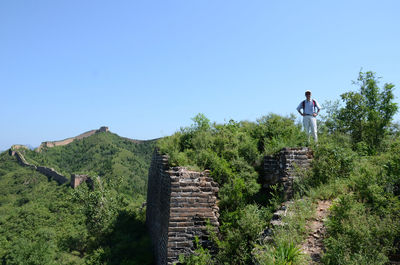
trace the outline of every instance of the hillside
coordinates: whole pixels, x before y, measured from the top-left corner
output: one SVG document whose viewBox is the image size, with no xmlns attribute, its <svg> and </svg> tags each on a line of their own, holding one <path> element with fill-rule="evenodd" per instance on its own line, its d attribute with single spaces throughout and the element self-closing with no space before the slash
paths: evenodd
<svg viewBox="0 0 400 265">
<path fill-rule="evenodd" d="M 99 132 L 88 137 L 76 140 L 67 145 L 43 148 L 38 152 L 28 150 L 24 150 L 25 158 L 33 164 L 52 167 L 65 174 L 82 174 L 97 175 L 101 177 L 122 177 L 125 182 L 126 180 L 124 193 L 131 195 L 145 195 L 147 187 L 147 178 L 148 170 L 155 142 L 154 140 L 144 141 L 135 141 L 122 137 L 110 132 Z"/>
<path fill-rule="evenodd" d="M 194 117 L 192 126 L 184 128 L 172 135 L 155 141 L 138 141 L 124 138 L 107 131 L 95 131 L 64 145 L 43 147 L 37 152 L 24 148 L 18 149 L 30 164 L 51 167 L 67 176 L 74 173 L 90 175 L 94 185 L 81 185 L 72 190 L 67 183 L 60 185 L 30 168 L 20 166 L 15 157 L 3 152 L 0 156 L 0 255 L 3 264 L 153 264 L 153 259 L 147 230 L 144 225 L 147 178 L 152 153 L 155 146 L 169 164 L 160 164 L 178 180 L 179 172 L 207 170 L 203 182 L 196 178 L 171 184 L 171 175 L 164 175 L 153 190 L 162 190 L 168 196 L 158 197 L 165 211 L 169 206 L 168 191 L 183 200 L 175 202 L 176 217 L 173 229 L 164 229 L 163 242 L 178 249 L 178 243 L 166 241 L 173 231 L 188 231 L 187 223 L 198 223 L 206 229 L 205 221 L 196 216 L 199 211 L 188 202 L 200 203 L 199 199 L 209 201 L 209 194 L 216 204 L 218 232 L 208 227 L 206 245 L 194 244 L 197 248 L 180 256 L 181 263 L 190 265 L 229 264 L 283 264 L 396 264 L 400 259 L 400 127 L 391 120 L 399 107 L 393 102 L 392 85 L 385 84 L 384 89 L 379 89 L 374 73 L 368 72 L 359 75 L 360 91 L 342 94 L 343 104 L 328 105 L 326 116 L 319 121 L 319 139 L 318 144 L 307 138 L 294 116 L 283 117 L 273 113 L 253 121 L 230 121 L 224 124 L 212 123 L 201 113 Z M 273 184 L 264 182 L 265 158 L 277 158 L 277 152 L 284 147 L 299 147 L 308 146 L 305 159 L 313 161 L 304 168 L 295 166 L 289 194 L 283 181 Z M 190 222 L 181 221 L 188 208 L 195 218 Z M 179 245 L 190 248 L 193 244 L 174 234 L 180 240 Z M 190 172 L 186 177 L 194 176 L 199 172 Z M 168 170 L 168 166 L 176 167 L 178 171 Z M 288 180 L 291 176 L 285 174 L 282 178 Z M 190 198 L 194 194 L 203 198 Z M 180 187 L 186 196 L 179 194 Z M 157 245 L 165 253 L 165 247 Z M 196 181 L 199 186 L 191 186 Z"/>
<path fill-rule="evenodd" d="M 69 186 L 58 186 L 56 182 L 50 181 L 43 175 L 30 169 L 22 167 L 17 163 L 14 157 L 11 157 L 5 152 L 0 155 L 0 253 L 1 260 L 7 264 L 22 264 L 26 261 L 37 265 L 42 260 L 43 264 L 54 264 L 58 262 L 62 264 L 79 264 L 79 253 L 75 253 L 76 249 L 73 245 L 81 241 L 79 236 L 85 237 L 85 232 L 84 216 L 80 213 L 80 209 L 74 204 Z"/>
<path fill-rule="evenodd" d="M 386 84 L 379 89 L 378 80 L 372 72 L 360 73 L 358 79 L 359 91 L 344 93 L 341 97 L 343 102 L 327 106 L 327 114 L 319 123 L 319 143 L 309 142 L 294 117 L 283 117 L 272 114 L 260 118 L 255 122 L 236 122 L 232 120 L 224 124 L 211 123 L 204 115 L 200 114 L 193 118 L 193 125 L 182 129 L 171 136 L 161 139 L 158 144 L 162 154 L 167 154 L 172 165 L 186 167 L 197 170 L 209 170 L 210 174 L 219 185 L 219 235 L 211 234 L 212 247 L 198 245 L 194 253 L 180 259 L 187 264 L 354 264 L 398 264 L 400 255 L 400 135 L 399 126 L 391 122 L 398 109 L 392 92 L 394 85 Z M 302 170 L 300 165 L 293 183 L 293 197 L 287 200 L 282 191 L 287 188 L 283 182 L 265 187 L 261 185 L 263 156 L 273 154 L 282 147 L 288 146 L 292 147 L 308 145 L 314 154 L 311 170 Z"/>
<path fill-rule="evenodd" d="M 366 152 L 367 148 L 360 149 L 346 133 L 321 133 L 318 145 L 310 144 L 314 154 L 311 170 L 303 171 L 299 170 L 293 186 L 294 196 L 288 201 L 284 198 L 283 185 L 274 185 L 265 190 L 260 182 L 262 172 L 260 168 L 264 154 L 272 153 L 281 146 L 291 146 L 302 145 L 306 140 L 299 127 L 292 119 L 273 115 L 263 117 L 254 122 L 230 122 L 226 124 L 211 123 L 204 115 L 198 115 L 193 119 L 195 124 L 159 141 L 159 148 L 163 154 L 168 154 L 170 163 L 175 166 L 182 166 L 197 170 L 210 169 L 210 174 L 219 185 L 220 235 L 211 236 L 215 249 L 199 246 L 195 253 L 183 259 L 186 264 L 362 264 L 387 264 L 391 261 L 398 261 L 400 236 L 400 200 L 399 196 L 400 172 L 400 141 L 399 132 L 387 134 L 379 150 L 372 154 Z"/>
<path fill-rule="evenodd" d="M 34 170 L 19 165 L 15 158 L 4 152 L 0 155 L 0 243 L 0 258 L 6 264 L 98 264 L 102 263 L 113 264 L 151 264 L 152 260 L 146 230 L 144 226 L 144 212 L 140 209 L 145 200 L 148 169 L 155 141 L 133 141 L 109 132 L 99 132 L 81 139 L 77 139 L 66 145 L 50 147 L 42 147 L 40 152 L 19 148 L 29 163 L 53 168 L 67 176 L 73 173 L 84 173 L 96 179 L 94 191 L 90 191 L 86 185 L 81 185 L 75 190 L 71 189 L 68 184 L 60 185 Z"/>
<path fill-rule="evenodd" d="M 71 143 L 75 140 L 79 140 L 83 139 L 100 132 L 108 132 L 109 130 L 109 128 L 105 126 L 101 126 L 98 130 L 91 130 L 74 137 L 71 137 L 63 140 L 55 141 L 46 141 L 41 143 L 41 145 L 35 150 L 39 151 L 43 148 L 50 147 L 58 146 L 62 146 L 67 145 Z"/>
</svg>

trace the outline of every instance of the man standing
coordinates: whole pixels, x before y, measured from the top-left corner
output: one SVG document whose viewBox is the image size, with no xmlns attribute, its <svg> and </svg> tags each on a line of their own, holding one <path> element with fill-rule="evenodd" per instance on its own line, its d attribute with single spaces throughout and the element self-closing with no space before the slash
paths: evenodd
<svg viewBox="0 0 400 265">
<path fill-rule="evenodd" d="M 309 138 L 310 136 L 310 131 L 313 136 L 315 142 L 317 142 L 318 138 L 317 133 L 317 124 L 316 117 L 318 114 L 320 110 L 320 106 L 316 100 L 312 99 L 311 98 L 311 91 L 307 90 L 305 93 L 306 100 L 303 101 L 298 105 L 297 110 L 303 117 L 303 125 L 304 129 L 308 136 Z M 299 111 L 303 109 L 303 112 Z"/>
</svg>

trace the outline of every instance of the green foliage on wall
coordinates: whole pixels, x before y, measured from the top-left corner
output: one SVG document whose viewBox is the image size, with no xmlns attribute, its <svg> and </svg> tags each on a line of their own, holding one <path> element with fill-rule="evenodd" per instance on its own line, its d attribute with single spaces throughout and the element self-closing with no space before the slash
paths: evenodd
<svg viewBox="0 0 400 265">
<path fill-rule="evenodd" d="M 181 130 L 173 135 L 160 140 L 158 146 L 161 152 L 169 155 L 169 160 L 171 165 L 187 166 L 199 170 L 209 169 L 214 180 L 220 184 L 219 201 L 221 215 L 220 220 L 222 224 L 220 228 L 223 236 L 222 240 L 214 238 L 215 242 L 220 250 L 215 258 L 219 263 L 250 264 L 253 245 L 259 233 L 266 225 L 270 217 L 270 211 L 263 205 L 259 205 L 260 201 L 266 201 L 266 196 L 260 193 L 261 187 L 258 181 L 260 174 L 263 156 L 277 151 L 286 146 L 303 146 L 307 141 L 306 137 L 301 131 L 301 126 L 295 123 L 294 117 L 283 117 L 273 114 L 261 118 L 254 122 L 236 122 L 232 120 L 225 124 L 211 123 L 202 113 L 193 118 L 194 124 Z"/>
<path fill-rule="evenodd" d="M 211 258 L 208 252 L 200 247 L 193 257 L 185 258 L 188 265 L 195 260 L 208 264 L 308 264 L 310 259 L 300 253 L 299 246 L 307 237 L 307 221 L 312 218 L 316 200 L 332 200 L 333 206 L 325 224 L 328 232 L 324 242 L 326 251 L 321 259 L 324 264 L 388 264 L 390 258 L 400 254 L 400 142 L 398 126 L 392 123 L 392 119 L 397 110 L 397 105 L 394 101 L 392 84 L 386 84 L 380 89 L 378 85 L 378 79 L 373 72 L 361 72 L 356 83 L 359 87 L 359 91 L 346 93 L 341 96 L 344 106 L 337 102 L 328 106 L 327 114 L 319 124 L 320 129 L 318 146 L 313 144 L 314 158 L 311 169 L 295 182 L 295 201 L 291 215 L 283 220 L 286 225 L 275 229 L 273 242 L 266 243 L 257 241 L 258 234 L 266 224 L 280 199 L 273 197 L 268 201 L 255 199 L 261 194 L 258 179 L 260 172 L 261 157 L 265 154 L 271 154 L 283 147 L 293 147 L 306 144 L 305 138 L 292 117 L 286 118 L 271 114 L 261 118 L 254 122 L 237 122 L 231 121 L 225 124 L 212 123 L 202 115 L 195 116 L 193 126 L 183 129 L 171 136 L 160 141 L 159 146 L 161 151 L 168 154 L 173 165 L 187 166 L 199 169 L 210 169 L 212 177 L 220 184 L 221 238 L 213 238 L 219 251 Z"/>
</svg>

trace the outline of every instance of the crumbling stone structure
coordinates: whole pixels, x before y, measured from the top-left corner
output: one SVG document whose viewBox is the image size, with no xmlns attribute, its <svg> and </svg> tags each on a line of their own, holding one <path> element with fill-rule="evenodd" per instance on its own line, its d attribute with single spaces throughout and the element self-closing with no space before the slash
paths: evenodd
<svg viewBox="0 0 400 265">
<path fill-rule="evenodd" d="M 60 185 L 65 183 L 68 182 L 68 178 L 65 176 L 59 173 L 55 170 L 52 168 L 50 168 L 42 166 L 37 166 L 36 169 L 37 171 L 54 180 L 60 184 Z"/>
<path fill-rule="evenodd" d="M 65 183 L 69 181 L 67 177 L 59 173 L 52 168 L 42 166 L 38 166 L 28 163 L 23 155 L 19 150 L 30 149 L 23 145 L 13 145 L 9 150 L 9 156 L 15 156 L 19 164 L 23 166 L 29 167 L 43 174 L 59 183 L 60 185 Z M 109 132 L 109 127 L 103 126 L 98 129 L 86 132 L 75 137 L 68 138 L 64 140 L 58 141 L 44 142 L 34 150 L 38 152 L 44 147 L 50 147 L 66 145 L 74 141 L 75 140 L 79 140 L 90 136 L 97 133 L 104 132 Z M 92 178 L 86 175 L 80 175 L 72 174 L 70 184 L 72 188 L 75 188 L 85 181 L 88 184 L 90 188 L 94 189 L 94 184 Z"/>
<path fill-rule="evenodd" d="M 17 150 L 21 149 L 26 148 L 28 147 L 19 146 L 15 147 L 16 146 L 12 146 L 12 147 L 9 151 L 10 156 L 15 156 L 19 164 L 23 166 L 28 167 L 39 172 L 52 179 L 59 183 L 60 185 L 65 183 L 68 182 L 68 178 L 65 176 L 59 173 L 55 170 L 52 168 L 41 166 L 31 165 L 33 164 L 28 163 L 22 153 Z M 71 176 L 71 180 L 70 184 L 72 188 L 74 188 L 78 187 L 81 183 L 85 182 L 92 188 L 94 187 L 93 182 L 93 181 L 90 176 L 86 175 L 82 175 L 72 174 Z"/>
<path fill-rule="evenodd" d="M 266 156 L 264 158 L 264 168 L 263 187 L 267 187 L 278 183 L 283 186 L 284 197 L 289 200 L 293 195 L 293 181 L 298 175 L 299 170 L 306 170 L 310 168 L 312 159 L 313 157 L 313 153 L 311 149 L 303 147 L 304 148 L 284 148 L 279 152 L 274 155 Z"/>
<path fill-rule="evenodd" d="M 167 156 L 160 155 L 156 149 L 153 156 L 151 166 L 149 171 L 146 220 L 153 246 L 156 265 L 174 264 L 177 262 L 180 254 L 188 254 L 192 252 L 193 248 L 193 242 L 196 235 L 199 239 L 201 244 L 208 246 L 206 222 L 209 221 L 211 225 L 217 229 L 219 225 L 218 219 L 219 215 L 219 209 L 217 205 L 218 184 L 211 179 L 208 171 L 201 172 L 191 171 L 182 167 L 169 167 Z"/>
<path fill-rule="evenodd" d="M 28 167 L 41 173 L 49 178 L 54 180 L 61 185 L 68 182 L 68 178 L 58 172 L 52 168 L 42 166 L 38 166 L 28 163 L 22 153 L 18 151 L 19 149 L 28 148 L 23 146 L 13 146 L 9 150 L 9 156 L 15 156 L 19 164 L 23 166 Z M 83 175 L 71 174 L 71 179 L 70 184 L 73 189 L 77 187 L 84 182 L 93 190 L 94 186 L 93 179 L 87 175 Z"/>
<path fill-rule="evenodd" d="M 92 189 L 93 187 L 93 181 L 90 176 L 86 175 L 71 174 L 71 181 L 70 183 L 71 187 L 75 189 L 77 187 L 84 182 L 88 184 Z"/>
<path fill-rule="evenodd" d="M 11 148 L 9 152 L 10 155 L 15 156 L 19 164 L 23 166 L 31 168 L 58 182 L 60 185 L 65 183 L 68 182 L 68 178 L 59 173 L 52 168 L 48 168 L 46 167 L 33 165 L 27 162 L 25 158 L 25 157 L 17 150 L 22 148 L 15 149 Z"/>
<path fill-rule="evenodd" d="M 24 150 L 25 148 L 25 150 L 30 149 L 27 146 L 23 145 L 15 144 L 17 145 L 12 145 L 10 149 L 9 148 L 9 153 L 12 157 L 13 155 L 14 157 L 16 150 L 20 150 L 20 149 Z"/>
</svg>

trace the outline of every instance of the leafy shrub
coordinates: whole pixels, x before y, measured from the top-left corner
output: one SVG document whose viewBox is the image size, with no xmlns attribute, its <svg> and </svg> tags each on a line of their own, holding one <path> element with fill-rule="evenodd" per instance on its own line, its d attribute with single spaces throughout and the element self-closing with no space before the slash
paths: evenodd
<svg viewBox="0 0 400 265">
<path fill-rule="evenodd" d="M 381 216 L 376 214 L 355 199 L 355 195 L 341 195 L 331 208 L 331 216 L 326 224 L 329 236 L 324 242 L 327 250 L 323 258 L 324 264 L 386 264 L 388 261 L 388 255 L 392 250 L 395 237 L 399 235 L 399 219 L 391 214 L 385 216 Z"/>
<path fill-rule="evenodd" d="M 258 143 L 258 147 L 259 151 L 269 154 L 275 153 L 284 147 L 290 146 L 293 147 L 301 146 L 305 146 L 307 142 L 307 138 L 304 132 L 301 131 L 301 124 L 295 124 L 295 116 L 285 117 L 280 116 L 275 114 L 268 114 L 270 115 L 264 116 L 257 120 L 257 125 L 252 133 L 255 138 L 259 139 Z"/>
<path fill-rule="evenodd" d="M 182 253 L 179 257 L 179 262 L 188 265 L 209 265 L 214 264 L 214 262 L 211 255 L 209 250 L 208 249 L 204 249 L 199 243 L 199 241 L 198 237 L 195 237 L 195 240 L 194 245 L 196 249 L 195 248 L 194 254 L 185 256 Z"/>
<path fill-rule="evenodd" d="M 258 234 L 265 226 L 270 217 L 267 208 L 254 206 L 256 195 L 260 192 L 261 186 L 258 182 L 263 156 L 268 153 L 274 152 L 285 146 L 302 146 L 306 141 L 306 136 L 301 131 L 301 125 L 295 124 L 294 117 L 283 117 L 272 114 L 262 117 L 255 122 L 236 122 L 232 120 L 225 124 L 219 124 L 211 123 L 202 113 L 193 118 L 194 125 L 183 129 L 171 136 L 162 139 L 157 143 L 161 153 L 168 154 L 170 164 L 174 166 L 187 166 L 199 170 L 209 169 L 214 180 L 220 184 L 219 200 L 222 239 L 214 238 L 219 249 L 216 259 L 218 263 L 248 264 L 251 260 L 251 251 Z M 201 257 L 192 257 L 196 259 Z"/>
<path fill-rule="evenodd" d="M 378 87 L 379 79 L 374 72 L 368 71 L 359 73 L 357 81 L 353 83 L 359 87 L 358 91 L 353 91 L 342 94 L 341 98 L 345 106 L 339 108 L 339 104 L 331 105 L 330 115 L 327 119 L 327 125 L 330 131 L 338 131 L 350 134 L 354 149 L 360 149 L 364 152 L 365 150 L 369 155 L 374 154 L 381 149 L 381 145 L 385 136 L 389 131 L 392 119 L 398 109 L 397 103 L 394 102 L 394 84 L 384 84 L 383 88 Z"/>
<path fill-rule="evenodd" d="M 21 237 L 14 241 L 13 245 L 5 260 L 7 260 L 7 264 L 21 264 L 44 265 L 49 265 L 56 264 L 55 260 L 56 252 L 56 245 L 54 232 L 50 229 L 46 229 L 44 228 L 39 231 L 34 240 L 31 240 Z"/>
<path fill-rule="evenodd" d="M 387 152 L 388 156 L 387 154 L 386 160 L 384 166 L 385 170 L 385 174 L 388 178 L 387 181 L 386 190 L 391 191 L 392 191 L 394 195 L 399 196 L 400 194 L 400 140 L 397 139 L 397 140 L 393 142 Z"/>
<path fill-rule="evenodd" d="M 219 251 L 216 258 L 218 264 L 224 264 L 228 263 L 235 264 L 250 264 L 252 256 L 251 252 L 253 248 L 255 240 L 257 239 L 260 232 L 266 225 L 267 220 L 265 210 L 260 208 L 256 205 L 248 205 L 236 212 L 226 214 L 224 224 L 221 229 L 224 234 L 224 239 L 222 240 L 214 239 L 218 245 Z"/>
<path fill-rule="evenodd" d="M 348 148 L 337 145 L 333 143 L 322 144 L 315 148 L 314 157 L 312 164 L 312 176 L 310 180 L 310 183 L 315 186 L 325 183 L 332 179 L 339 178 L 344 178 L 348 177 L 351 172 L 353 168 L 353 163 L 356 156 L 352 150 Z"/>
</svg>

